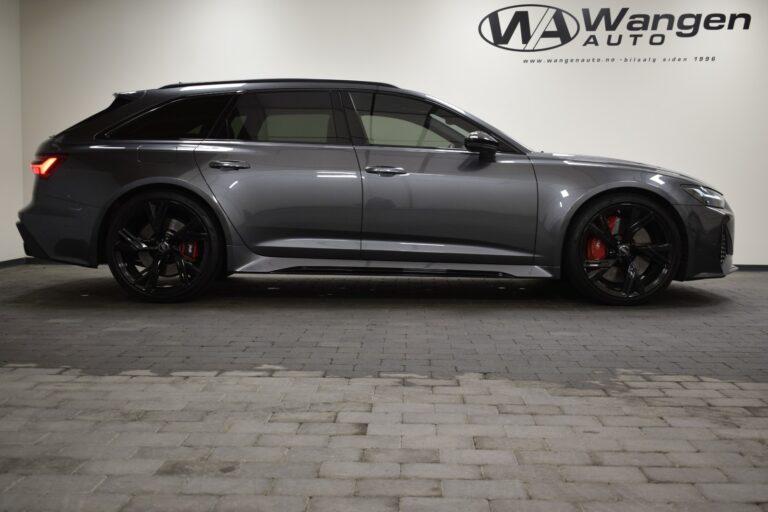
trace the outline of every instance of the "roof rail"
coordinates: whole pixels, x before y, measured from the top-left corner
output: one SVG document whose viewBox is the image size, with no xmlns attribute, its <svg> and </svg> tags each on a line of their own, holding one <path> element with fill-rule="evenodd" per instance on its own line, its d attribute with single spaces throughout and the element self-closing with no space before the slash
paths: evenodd
<svg viewBox="0 0 768 512">
<path fill-rule="evenodd" d="M 282 79 L 257 79 L 237 80 L 219 81 L 179 83 L 168 84 L 158 88 L 161 89 L 167 89 L 171 88 L 195 86 L 218 85 L 248 83 L 273 83 L 284 82 L 317 83 L 344 83 L 398 88 L 394 85 L 381 82 L 352 80 L 318 79 L 294 78 L 284 78 Z"/>
</svg>

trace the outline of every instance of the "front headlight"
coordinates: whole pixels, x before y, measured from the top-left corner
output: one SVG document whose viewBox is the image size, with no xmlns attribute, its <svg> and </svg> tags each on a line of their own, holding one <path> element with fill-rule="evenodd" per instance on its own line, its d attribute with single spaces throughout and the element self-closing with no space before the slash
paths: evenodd
<svg viewBox="0 0 768 512">
<path fill-rule="evenodd" d="M 683 185 L 683 189 L 690 195 L 703 204 L 707 206 L 718 208 L 726 208 L 726 202 L 722 194 L 712 189 L 703 186 L 693 185 Z"/>
</svg>

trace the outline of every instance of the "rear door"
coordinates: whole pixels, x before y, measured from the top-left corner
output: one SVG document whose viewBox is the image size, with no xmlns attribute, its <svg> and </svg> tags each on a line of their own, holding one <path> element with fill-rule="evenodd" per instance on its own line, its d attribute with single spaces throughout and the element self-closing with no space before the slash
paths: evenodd
<svg viewBox="0 0 768 512">
<path fill-rule="evenodd" d="M 428 100 L 408 95 L 391 93 L 351 92 L 346 99 L 351 128 L 363 174 L 363 201 L 362 254 L 364 259 L 526 265 L 532 265 L 536 230 L 537 198 L 536 181 L 531 163 L 525 155 L 514 153 L 512 148 L 502 148 L 493 161 L 484 161 L 463 147 L 464 137 L 472 131 L 485 129 L 446 107 Z"/>
<path fill-rule="evenodd" d="M 226 213 L 249 248 L 257 254 L 277 257 L 360 258 L 361 203 L 362 198 L 360 173 L 355 153 L 349 139 L 337 93 L 326 90 L 297 90 L 247 92 L 238 96 L 212 139 L 208 139 L 195 150 L 196 160 L 206 180 Z"/>
</svg>

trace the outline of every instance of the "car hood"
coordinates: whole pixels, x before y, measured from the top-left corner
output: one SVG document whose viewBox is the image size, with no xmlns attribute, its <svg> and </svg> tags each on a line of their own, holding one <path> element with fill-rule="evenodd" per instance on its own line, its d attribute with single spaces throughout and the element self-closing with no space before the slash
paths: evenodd
<svg viewBox="0 0 768 512">
<path fill-rule="evenodd" d="M 533 158 L 540 158 L 557 160 L 568 163 L 569 162 L 576 164 L 601 166 L 630 168 L 635 170 L 672 177 L 691 182 L 691 183 L 704 186 L 715 189 L 706 183 L 698 179 L 685 174 L 674 171 L 657 166 L 631 161 L 607 157 L 587 155 L 580 155 L 560 153 L 548 153 L 542 152 L 529 155 Z"/>
</svg>

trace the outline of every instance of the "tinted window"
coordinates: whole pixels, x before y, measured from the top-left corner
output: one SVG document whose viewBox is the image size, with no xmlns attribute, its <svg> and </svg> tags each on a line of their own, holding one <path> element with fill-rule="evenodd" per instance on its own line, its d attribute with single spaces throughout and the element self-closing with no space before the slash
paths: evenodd
<svg viewBox="0 0 768 512">
<path fill-rule="evenodd" d="M 375 145 L 433 148 L 463 148 L 466 134 L 480 129 L 460 116 L 441 107 L 422 100 L 395 95 L 376 93 L 351 93 L 352 100 L 370 144 Z"/>
<path fill-rule="evenodd" d="M 232 111 L 226 118 L 225 138 L 243 140 L 265 142 L 283 142 L 320 144 L 345 142 L 339 135 L 336 119 L 329 92 L 291 91 L 289 92 L 269 92 L 246 94 L 239 97 Z"/>
<path fill-rule="evenodd" d="M 192 97 L 171 102 L 147 113 L 109 132 L 107 137 L 115 139 L 152 139 L 161 140 L 202 139 L 206 137 L 229 100 L 231 96 L 221 95 Z"/>
</svg>

